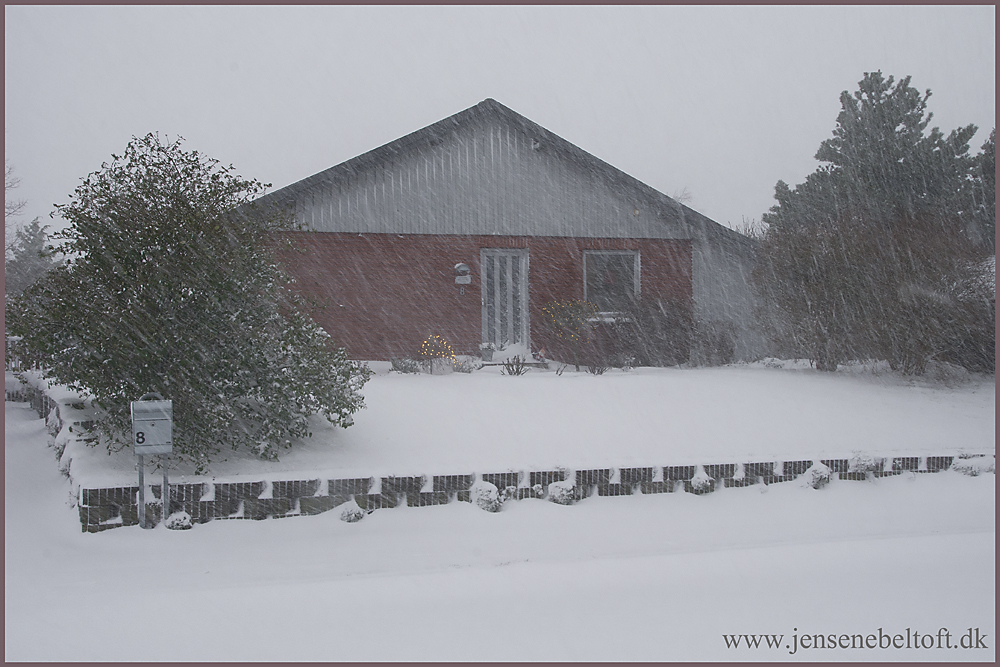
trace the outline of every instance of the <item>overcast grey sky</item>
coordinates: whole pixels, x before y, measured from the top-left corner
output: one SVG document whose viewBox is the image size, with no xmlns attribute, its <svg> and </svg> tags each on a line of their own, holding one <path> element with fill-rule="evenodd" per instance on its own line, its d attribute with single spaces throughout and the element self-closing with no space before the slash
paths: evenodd
<svg viewBox="0 0 1000 667">
<path fill-rule="evenodd" d="M 971 145 L 976 153 L 995 123 L 995 11 L 993 6 L 835 7 L 449 7 L 238 7 L 149 7 L 5 6 L 5 154 L 22 183 L 15 195 L 29 202 L 23 220 L 48 215 L 54 203 L 66 203 L 82 178 L 125 147 L 131 136 L 153 131 L 186 138 L 186 148 L 199 150 L 277 188 L 306 177 L 492 97 L 575 144 L 670 196 L 688 189 L 690 206 L 723 224 L 738 226 L 743 218 L 756 219 L 773 204 L 773 186 L 780 179 L 795 185 L 819 165 L 812 156 L 834 128 L 841 90 L 854 90 L 866 70 L 911 77 L 914 87 L 932 90 L 933 124 L 947 131 L 973 122 L 981 128 Z"/>
</svg>

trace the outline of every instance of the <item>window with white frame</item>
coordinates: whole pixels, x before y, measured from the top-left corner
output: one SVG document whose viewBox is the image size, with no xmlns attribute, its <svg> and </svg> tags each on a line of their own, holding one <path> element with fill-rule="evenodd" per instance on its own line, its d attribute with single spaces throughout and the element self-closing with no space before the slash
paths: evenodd
<svg viewBox="0 0 1000 667">
<path fill-rule="evenodd" d="M 640 260 L 638 251 L 584 251 L 584 298 L 595 305 L 600 313 L 613 313 L 626 311 L 629 305 L 640 294 Z"/>
</svg>

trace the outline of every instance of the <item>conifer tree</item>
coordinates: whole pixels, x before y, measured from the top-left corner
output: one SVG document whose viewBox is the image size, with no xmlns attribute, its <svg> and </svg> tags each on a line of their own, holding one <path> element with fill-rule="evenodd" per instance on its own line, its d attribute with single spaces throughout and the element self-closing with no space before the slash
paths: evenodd
<svg viewBox="0 0 1000 667">
<path fill-rule="evenodd" d="M 762 219 L 767 224 L 754 277 L 755 286 L 777 309 L 780 330 L 822 370 L 834 370 L 843 360 L 879 358 L 906 372 L 921 373 L 930 359 L 945 358 L 957 340 L 977 339 L 979 347 L 992 346 L 980 305 L 962 298 L 963 286 L 968 284 L 977 261 L 985 256 L 987 244 L 981 243 L 982 208 L 975 199 L 978 157 L 969 156 L 969 141 L 978 129 L 972 124 L 945 135 L 936 127 L 926 131 L 932 117 L 926 110 L 930 90 L 921 94 L 906 77 L 898 81 L 877 72 L 866 73 L 854 94 L 844 91 L 833 137 L 823 141 L 815 157 L 824 163 L 795 189 L 779 181 L 775 194 L 777 203 Z"/>
<path fill-rule="evenodd" d="M 8 299 L 18 295 L 40 278 L 56 264 L 51 251 L 47 245 L 47 225 L 42 225 L 38 217 L 16 230 L 10 243 L 9 255 L 5 261 L 5 295 Z"/>
</svg>

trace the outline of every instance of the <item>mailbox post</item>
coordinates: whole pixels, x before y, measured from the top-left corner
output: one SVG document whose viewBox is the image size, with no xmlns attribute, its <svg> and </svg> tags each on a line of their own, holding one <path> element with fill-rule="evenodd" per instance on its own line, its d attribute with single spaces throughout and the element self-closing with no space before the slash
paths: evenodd
<svg viewBox="0 0 1000 667">
<path fill-rule="evenodd" d="M 139 492 L 138 503 L 139 522 L 143 528 L 147 528 L 145 516 L 144 467 L 144 455 L 167 454 L 172 453 L 172 400 L 164 400 L 162 396 L 156 393 L 149 393 L 130 403 L 131 409 L 133 444 L 134 452 L 138 459 Z M 165 523 L 169 513 L 170 494 L 167 467 L 164 461 L 163 472 L 163 483 L 161 488 L 162 512 L 162 519 Z"/>
</svg>

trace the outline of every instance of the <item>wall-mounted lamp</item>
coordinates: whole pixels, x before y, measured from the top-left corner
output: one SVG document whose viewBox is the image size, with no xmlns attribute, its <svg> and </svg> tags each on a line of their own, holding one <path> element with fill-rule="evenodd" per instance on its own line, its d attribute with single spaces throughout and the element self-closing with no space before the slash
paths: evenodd
<svg viewBox="0 0 1000 667">
<path fill-rule="evenodd" d="M 464 285 L 471 284 L 471 269 L 466 263 L 458 263 L 454 266 L 455 284 L 460 285 L 460 294 L 464 296 L 465 289 Z"/>
</svg>

